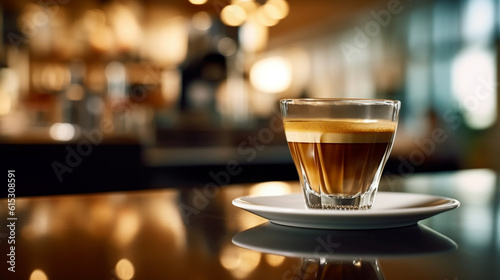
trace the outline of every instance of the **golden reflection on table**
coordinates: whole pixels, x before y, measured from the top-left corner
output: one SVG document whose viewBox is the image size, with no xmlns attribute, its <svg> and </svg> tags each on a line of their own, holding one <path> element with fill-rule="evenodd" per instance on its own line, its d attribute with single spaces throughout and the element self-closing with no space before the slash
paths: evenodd
<svg viewBox="0 0 500 280">
<path fill-rule="evenodd" d="M 382 181 L 382 190 L 427 193 L 457 198 L 462 202 L 459 208 L 422 221 L 409 232 L 430 231 L 432 236 L 448 240 L 457 247 L 433 253 L 436 244 L 429 244 L 429 252 L 413 252 L 405 247 L 418 244 L 419 235 L 402 234 L 399 238 L 397 233 L 407 229 L 364 231 L 329 231 L 317 232 L 268 224 L 267 220 L 235 207 L 231 203 L 236 197 L 248 195 L 271 195 L 301 192 L 297 182 L 270 182 L 242 185 L 232 185 L 221 188 L 202 187 L 198 188 L 149 190 L 132 192 L 16 198 L 15 272 L 8 271 L 6 261 L 2 261 L 1 279 L 28 279 L 32 280 L 63 279 L 327 279 L 331 276 L 347 278 L 349 267 L 372 266 L 380 270 L 380 274 L 372 273 L 371 279 L 487 279 L 474 277 L 500 276 L 499 270 L 495 265 L 500 259 L 500 213 L 497 174 L 488 170 L 470 170 L 456 173 L 422 174 Z M 233 238 L 260 227 L 277 227 L 276 240 L 295 237 L 279 251 L 269 251 L 271 246 L 251 250 L 234 244 Z M 331 236 L 348 251 L 336 251 L 326 257 L 314 259 L 310 256 L 290 253 L 299 244 L 305 244 L 305 236 L 314 242 L 323 232 Z M 363 251 L 352 242 L 364 239 L 373 239 L 378 251 Z M 0 260 L 6 260 L 8 251 L 5 227 L 2 232 Z M 0 216 L 5 223 L 7 216 L 6 206 L 1 209 Z M 254 241 L 266 240 L 256 233 Z M 343 254 L 349 255 L 348 259 L 338 259 Z M 5 198 L 1 205 L 7 205 Z M 422 244 L 427 245 L 425 237 Z"/>
</svg>

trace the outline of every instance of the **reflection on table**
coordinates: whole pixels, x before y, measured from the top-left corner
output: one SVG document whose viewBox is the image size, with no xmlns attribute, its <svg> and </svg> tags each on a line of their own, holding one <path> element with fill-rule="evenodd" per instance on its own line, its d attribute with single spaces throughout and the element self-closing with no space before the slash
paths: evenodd
<svg viewBox="0 0 500 280">
<path fill-rule="evenodd" d="M 500 269 L 497 265 L 500 260 L 500 198 L 497 174 L 488 170 L 468 170 L 458 172 L 395 177 L 382 180 L 382 190 L 387 191 L 425 193 L 450 197 L 460 200 L 461 204 L 459 208 L 422 221 L 417 225 L 389 230 L 350 231 L 310 230 L 273 225 L 264 219 L 235 207 L 230 202 L 235 198 L 246 195 L 286 194 L 301 191 L 296 182 L 271 182 L 213 187 L 153 190 L 80 195 L 66 195 L 16 199 L 15 274 L 7 270 L 6 259 L 8 234 L 4 225 L 0 238 L 1 259 L 4 264 L 0 274 L 1 279 L 270 279 L 327 279 L 362 266 L 370 268 L 360 273 L 372 279 L 499 279 Z M 0 218 L 6 223 L 7 207 L 1 207 Z M 1 205 L 8 205 L 4 198 Z"/>
<path fill-rule="evenodd" d="M 233 239 L 233 243 L 244 248 L 271 254 L 302 258 L 301 270 L 295 272 L 300 279 L 343 279 L 384 279 L 384 273 L 380 266 L 381 259 L 413 258 L 411 262 L 415 263 L 440 254 L 449 254 L 457 248 L 456 244 L 450 239 L 424 226 L 416 225 L 392 229 L 378 230 L 341 230 L 305 229 L 276 225 L 269 222 L 237 234 Z M 423 275 L 422 279 L 428 279 L 439 275 L 443 278 L 453 273 L 453 268 L 449 266 L 438 270 L 426 270 L 427 275 Z"/>
</svg>

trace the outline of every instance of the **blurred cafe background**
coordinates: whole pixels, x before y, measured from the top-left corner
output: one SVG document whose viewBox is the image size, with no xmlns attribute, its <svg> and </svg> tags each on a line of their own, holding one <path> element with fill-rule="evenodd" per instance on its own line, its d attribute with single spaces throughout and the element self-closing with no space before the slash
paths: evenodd
<svg viewBox="0 0 500 280">
<path fill-rule="evenodd" d="M 407 176 L 414 173 L 474 168 L 500 169 L 497 54 L 500 25 L 500 0 L 421 1 L 389 0 L 328 1 L 272 0 L 85 0 L 0 1 L 0 163 L 2 170 L 15 169 L 17 174 L 17 195 L 38 195 L 200 185 L 211 181 L 223 186 L 231 183 L 297 179 L 279 120 L 278 100 L 287 97 L 328 97 L 388 98 L 402 100 L 400 124 L 394 149 L 386 169 L 388 175 Z"/>
</svg>

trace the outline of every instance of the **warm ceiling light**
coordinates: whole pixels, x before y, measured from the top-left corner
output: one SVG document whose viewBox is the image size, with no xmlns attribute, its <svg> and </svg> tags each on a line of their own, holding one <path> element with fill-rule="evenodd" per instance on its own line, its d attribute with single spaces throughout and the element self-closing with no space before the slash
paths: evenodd
<svg viewBox="0 0 500 280">
<path fill-rule="evenodd" d="M 247 15 L 245 11 L 241 6 L 237 5 L 229 5 L 225 7 L 224 7 L 221 12 L 221 19 L 224 23 L 225 24 L 231 26 L 239 26 L 244 23 L 247 17 Z"/>
<path fill-rule="evenodd" d="M 275 19 L 280 20 L 284 18 L 288 15 L 289 11 L 289 7 L 288 3 L 284 0 L 268 0 L 263 6 L 266 11 L 266 12 L 270 17 Z"/>
<path fill-rule="evenodd" d="M 276 25 L 279 21 L 279 19 L 274 18 L 269 15 L 269 13 L 265 7 L 265 4 L 264 6 L 260 6 L 257 11 L 256 14 L 257 21 L 261 24 L 268 27 Z"/>
<path fill-rule="evenodd" d="M 237 5 L 243 8 L 247 14 L 248 15 L 249 15 L 255 12 L 257 9 L 259 5 L 254 1 L 252 0 L 232 0 L 230 4 Z"/>
<path fill-rule="evenodd" d="M 109 12 L 108 19 L 111 25 L 114 37 L 118 46 L 124 50 L 127 50 L 137 46 L 140 38 L 141 33 L 141 28 L 137 17 L 135 14 L 134 8 L 123 4 L 113 3 L 109 8 Z"/>
<path fill-rule="evenodd" d="M 249 52 L 256 52 L 262 50 L 266 47 L 268 39 L 268 27 L 259 23 L 255 17 L 251 17 L 240 27 L 239 38 L 242 49 Z"/>
<path fill-rule="evenodd" d="M 259 90 L 263 92 L 270 93 L 278 93 L 282 92 L 286 90 L 290 87 L 291 83 L 292 70 L 289 62 L 285 58 L 276 56 L 263 59 L 255 63 L 252 67 L 250 71 L 250 80 L 253 86 Z"/>
<path fill-rule="evenodd" d="M 153 61 L 165 65 L 176 65 L 182 62 L 186 57 L 188 49 L 188 28 L 189 26 L 186 18 L 179 16 L 172 18 L 166 19 L 162 21 L 159 20 L 154 22 L 154 25 L 149 27 L 147 32 L 144 36 L 147 43 L 142 44 L 144 55 Z"/>
</svg>

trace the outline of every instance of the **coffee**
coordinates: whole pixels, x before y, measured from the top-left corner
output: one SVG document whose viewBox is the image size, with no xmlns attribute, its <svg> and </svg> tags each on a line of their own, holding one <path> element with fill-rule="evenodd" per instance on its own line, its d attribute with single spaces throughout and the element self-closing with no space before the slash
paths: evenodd
<svg viewBox="0 0 500 280">
<path fill-rule="evenodd" d="M 280 99 L 280 109 L 284 124 L 284 128 L 289 147 L 298 172 L 300 183 L 304 193 L 305 203 L 308 208 L 323 209 L 340 209 L 345 210 L 370 209 L 373 205 L 383 169 L 391 150 L 398 121 L 399 111 L 401 103 L 397 100 L 377 99 L 335 99 L 308 98 L 304 99 Z"/>
<path fill-rule="evenodd" d="M 286 136 L 291 153 L 299 175 L 308 183 L 310 191 L 320 194 L 325 194 L 343 197 L 355 196 L 366 192 L 377 173 L 381 171 L 386 159 L 387 152 L 391 146 L 397 123 L 389 120 L 339 119 L 284 119 L 284 125 Z"/>
</svg>

